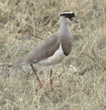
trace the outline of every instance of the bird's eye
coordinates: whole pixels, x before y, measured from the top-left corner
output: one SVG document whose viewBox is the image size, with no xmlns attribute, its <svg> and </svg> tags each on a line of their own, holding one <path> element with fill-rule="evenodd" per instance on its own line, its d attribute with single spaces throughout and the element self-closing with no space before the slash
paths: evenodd
<svg viewBox="0 0 106 110">
<path fill-rule="evenodd" d="M 70 21 L 73 21 L 73 17 L 68 19 L 70 19 Z"/>
</svg>

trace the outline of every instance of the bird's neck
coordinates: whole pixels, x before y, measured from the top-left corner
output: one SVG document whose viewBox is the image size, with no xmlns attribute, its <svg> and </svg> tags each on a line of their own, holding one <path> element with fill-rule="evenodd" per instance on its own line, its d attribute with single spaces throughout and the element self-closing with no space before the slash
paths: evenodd
<svg viewBox="0 0 106 110">
<path fill-rule="evenodd" d="M 70 29 L 70 28 L 69 24 L 64 23 L 60 24 L 60 26 L 59 31 L 67 33 L 65 32 L 71 32 Z"/>
</svg>

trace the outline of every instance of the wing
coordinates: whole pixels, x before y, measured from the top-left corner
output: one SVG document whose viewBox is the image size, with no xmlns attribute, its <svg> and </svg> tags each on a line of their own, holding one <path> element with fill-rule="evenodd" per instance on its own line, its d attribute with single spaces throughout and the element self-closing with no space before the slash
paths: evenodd
<svg viewBox="0 0 106 110">
<path fill-rule="evenodd" d="M 24 64 L 36 63 L 36 62 L 41 60 L 44 59 L 48 58 L 48 57 L 52 56 L 59 47 L 60 43 L 60 41 L 56 35 L 55 34 L 53 35 L 52 36 L 48 38 L 44 41 L 39 44 L 38 43 L 38 47 L 37 45 L 34 50 L 33 50 L 27 55 L 19 60 L 12 65 L 17 65 L 18 66 Z"/>
</svg>

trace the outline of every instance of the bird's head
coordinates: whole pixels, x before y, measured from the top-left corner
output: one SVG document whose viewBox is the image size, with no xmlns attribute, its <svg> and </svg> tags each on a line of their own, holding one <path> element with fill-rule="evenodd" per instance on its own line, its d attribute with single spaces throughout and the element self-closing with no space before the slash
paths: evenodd
<svg viewBox="0 0 106 110">
<path fill-rule="evenodd" d="M 78 22 L 75 18 L 75 14 L 73 12 L 69 11 L 65 11 L 61 13 L 60 16 L 60 22 L 63 23 L 64 22 L 69 24 L 70 26 L 71 24 L 71 23 L 75 22 L 78 23 Z"/>
</svg>

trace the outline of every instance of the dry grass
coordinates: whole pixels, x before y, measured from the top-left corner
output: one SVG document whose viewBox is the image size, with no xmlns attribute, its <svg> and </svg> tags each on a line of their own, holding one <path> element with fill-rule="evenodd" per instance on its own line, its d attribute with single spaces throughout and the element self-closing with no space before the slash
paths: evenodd
<svg viewBox="0 0 106 110">
<path fill-rule="evenodd" d="M 0 83 L 0 110 L 106 110 L 106 1 L 104 0 L 61 0 L 61 2 L 56 0 L 51 0 L 51 3 L 47 0 L 0 0 Z M 70 55 L 59 65 L 54 69 L 54 75 L 53 73 L 54 81 L 54 86 L 55 88 L 54 93 L 50 94 L 49 77 L 49 68 L 39 67 L 38 69 L 39 75 L 45 88 L 37 92 L 38 84 L 35 79 L 29 66 L 23 66 L 22 69 L 17 68 L 13 69 L 9 69 L 6 65 L 11 64 L 26 54 L 37 45 L 37 43 L 43 40 L 36 38 L 39 37 L 45 39 L 56 31 L 59 27 L 59 13 L 65 10 L 73 10 L 76 14 L 78 21 L 79 19 L 79 24 L 72 24 L 71 28 L 73 36 L 73 49 Z M 77 68 L 77 72 L 71 71 L 69 65 L 73 65 Z"/>
</svg>

